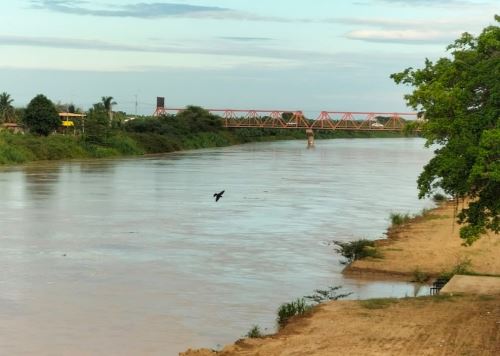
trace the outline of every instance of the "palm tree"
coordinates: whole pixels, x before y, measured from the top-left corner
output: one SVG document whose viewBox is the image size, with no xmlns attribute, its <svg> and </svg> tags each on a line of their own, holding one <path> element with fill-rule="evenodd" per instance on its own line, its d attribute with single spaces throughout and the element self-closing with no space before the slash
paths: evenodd
<svg viewBox="0 0 500 356">
<path fill-rule="evenodd" d="M 14 117 L 15 111 L 13 106 L 11 105 L 14 100 L 10 98 L 10 94 L 4 92 L 0 94 L 0 121 L 3 122 L 10 122 L 10 120 Z"/>
<path fill-rule="evenodd" d="M 115 101 L 113 101 L 113 97 L 109 96 L 103 96 L 102 99 L 102 103 L 108 115 L 110 122 L 110 126 L 113 119 L 113 115 L 112 106 L 117 104 L 117 102 Z"/>
</svg>

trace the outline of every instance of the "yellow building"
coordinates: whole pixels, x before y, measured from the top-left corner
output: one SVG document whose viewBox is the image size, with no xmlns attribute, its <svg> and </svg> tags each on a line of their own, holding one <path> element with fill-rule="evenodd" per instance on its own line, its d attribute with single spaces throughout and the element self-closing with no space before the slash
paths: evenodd
<svg viewBox="0 0 500 356">
<path fill-rule="evenodd" d="M 85 119 L 86 115 L 84 114 L 71 113 L 65 112 L 61 112 L 63 113 L 59 113 L 59 115 L 62 121 L 61 125 L 62 127 L 63 132 L 67 132 L 70 128 L 73 128 L 73 134 L 76 134 L 76 130 L 78 126 L 80 130 L 81 128 L 81 133 L 84 133 L 85 129 Z M 75 126 L 75 120 L 79 121 Z"/>
</svg>

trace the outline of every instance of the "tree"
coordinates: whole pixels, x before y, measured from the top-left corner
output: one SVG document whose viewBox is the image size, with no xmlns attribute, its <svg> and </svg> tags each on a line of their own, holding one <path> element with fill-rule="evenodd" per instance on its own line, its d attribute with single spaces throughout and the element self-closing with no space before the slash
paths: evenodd
<svg viewBox="0 0 500 356">
<path fill-rule="evenodd" d="M 463 224 L 460 230 L 460 236 L 468 246 L 488 231 L 499 233 L 500 193 L 500 28 L 497 24 L 485 28 L 479 36 L 475 37 L 470 34 L 465 33 L 446 49 L 452 52 L 450 58 L 441 58 L 434 63 L 426 59 L 424 69 L 409 68 L 401 72 L 390 75 L 397 84 L 406 84 L 415 87 L 412 93 L 405 96 L 407 102 L 413 109 L 425 112 L 425 120 L 423 131 L 427 146 L 438 144 L 435 155 L 425 167 L 418 179 L 419 197 L 429 196 L 439 189 L 454 197 L 456 201 L 468 199 L 468 206 L 458 213 L 458 222 Z M 500 22 L 500 16 L 495 16 L 495 21 Z"/>
<path fill-rule="evenodd" d="M 8 93 L 4 92 L 0 94 L 0 122 L 10 122 L 14 119 L 15 115 L 15 110 L 13 106 L 12 105 L 13 100 Z"/>
<path fill-rule="evenodd" d="M 53 103 L 48 98 L 41 94 L 40 94 L 31 100 L 26 109 L 24 116 L 24 122 L 30 131 L 36 134 L 46 136 L 58 129 L 61 124 L 61 120 Z"/>
<path fill-rule="evenodd" d="M 109 121 L 106 108 L 104 107 L 103 103 L 95 103 L 91 109 L 89 109 L 85 123 L 85 141 L 90 143 L 97 144 L 106 144 L 109 134 Z"/>
<path fill-rule="evenodd" d="M 113 115 L 112 106 L 117 104 L 117 102 L 115 101 L 113 101 L 113 97 L 109 96 L 104 96 L 100 99 L 102 99 L 102 103 L 106 111 L 109 118 L 109 122 L 110 126 L 113 120 Z"/>
</svg>

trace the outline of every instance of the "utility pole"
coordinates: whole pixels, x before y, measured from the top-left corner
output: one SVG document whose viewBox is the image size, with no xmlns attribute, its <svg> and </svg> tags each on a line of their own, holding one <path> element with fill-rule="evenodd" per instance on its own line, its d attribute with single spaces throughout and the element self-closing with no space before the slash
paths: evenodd
<svg viewBox="0 0 500 356">
<path fill-rule="evenodd" d="M 135 116 L 137 116 L 138 100 L 138 96 L 139 95 L 135 94 Z"/>
</svg>

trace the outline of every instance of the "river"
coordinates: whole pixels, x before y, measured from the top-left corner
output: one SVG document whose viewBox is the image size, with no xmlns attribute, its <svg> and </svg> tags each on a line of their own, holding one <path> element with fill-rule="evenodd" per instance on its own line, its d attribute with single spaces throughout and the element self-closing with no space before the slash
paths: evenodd
<svg viewBox="0 0 500 356">
<path fill-rule="evenodd" d="M 255 323 L 268 332 L 274 331 L 276 310 L 280 304 L 310 293 L 315 289 L 341 285 L 356 298 L 414 295 L 414 285 L 400 282 L 372 282 L 347 279 L 341 275 L 342 266 L 328 241 L 381 237 L 388 226 L 390 212 L 416 213 L 432 203 L 417 199 L 416 177 L 433 153 L 423 147 L 424 140 L 416 138 L 395 139 L 342 139 L 317 141 L 315 149 L 307 149 L 304 141 L 262 143 L 175 153 L 160 156 L 106 160 L 39 163 L 0 169 L 0 355 L 173 355 L 190 347 L 218 347 L 242 337 Z M 211 195 L 225 189 L 223 197 L 216 203 Z"/>
</svg>

